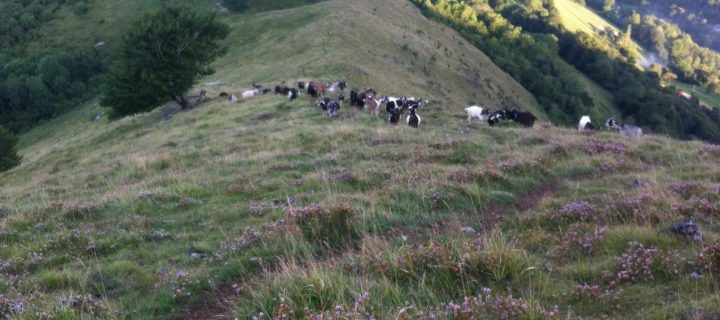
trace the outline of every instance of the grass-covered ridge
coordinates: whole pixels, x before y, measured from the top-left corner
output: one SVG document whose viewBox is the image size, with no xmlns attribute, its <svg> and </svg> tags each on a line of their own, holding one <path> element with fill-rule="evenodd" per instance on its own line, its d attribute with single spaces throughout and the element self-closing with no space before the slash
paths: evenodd
<svg viewBox="0 0 720 320">
<path fill-rule="evenodd" d="M 626 140 L 611 132 L 588 136 L 572 130 L 541 126 L 530 130 L 510 127 L 465 129 L 464 119 L 440 116 L 429 120 L 422 130 L 389 126 L 384 120 L 347 108 L 337 121 L 331 121 L 303 99 L 288 104 L 282 97 L 270 96 L 242 104 L 212 103 L 195 111 L 178 114 L 172 121 L 159 121 L 159 112 L 107 124 L 86 124 L 53 142 L 41 142 L 23 149 L 31 159 L 20 168 L 2 176 L 4 281 L 2 294 L 11 301 L 25 301 L 29 314 L 40 311 L 53 315 L 137 318 L 171 318 L 185 313 L 202 317 L 210 313 L 241 318 L 294 311 L 294 317 L 333 311 L 338 305 L 351 314 L 359 300 L 361 313 L 386 318 L 411 305 L 409 312 L 449 312 L 446 303 L 483 295 L 469 304 L 486 312 L 501 312 L 508 306 L 495 304 L 497 297 L 530 306 L 521 312 L 531 318 L 552 314 L 556 304 L 561 315 L 648 318 L 681 316 L 699 308 L 712 315 L 717 305 L 716 279 L 698 253 L 704 247 L 661 229 L 695 215 L 709 246 L 715 238 L 719 181 L 713 159 L 719 154 L 714 146 L 655 137 Z M 623 255 L 650 255 L 649 272 L 617 281 Z M 354 236 L 337 235 L 322 225 L 308 233 L 304 217 L 348 225 Z M 70 305 L 57 302 L 63 296 L 85 302 Z M 634 242 L 657 251 L 640 252 Z M 628 268 L 646 268 L 642 261 Z M 667 290 L 676 294 L 657 297 Z"/>
<path fill-rule="evenodd" d="M 109 318 L 134 319 L 215 318 L 246 319 L 264 312 L 266 319 L 285 314 L 292 318 L 336 314 L 350 318 L 414 318 L 432 313 L 441 318 L 502 317 L 503 312 L 515 312 L 523 318 L 682 318 L 702 313 L 711 319 L 719 314 L 717 284 L 720 179 L 717 146 L 653 136 L 629 140 L 610 132 L 588 134 L 540 123 L 533 129 L 467 125 L 462 107 L 469 97 L 494 108 L 508 101 L 532 107 L 532 101 L 519 87 L 496 68 L 454 32 L 424 19 L 413 6 L 403 1 L 382 2 L 392 10 L 375 10 L 376 0 L 336 1 L 253 15 L 233 23 L 230 54 L 217 62 L 218 73 L 202 82 L 224 82 L 207 93 L 215 97 L 220 91 L 239 92 L 251 83 L 346 78 L 355 86 L 373 86 L 382 93 L 426 95 L 432 102 L 419 113 L 424 117 L 420 130 L 389 126 L 384 119 L 344 107 L 338 120 L 329 120 L 304 96 L 294 102 L 272 95 L 234 104 L 219 99 L 163 122 L 163 109 L 110 123 L 89 121 L 103 111 L 94 102 L 20 136 L 24 164 L 0 176 L 0 314 L 15 318 Z M 662 229 L 695 215 L 705 240 L 697 244 Z M 479 70 L 480 90 L 461 80 L 465 64 Z M 357 39 L 371 39 L 377 47 L 349 46 Z M 387 30 L 368 35 L 360 27 Z M 421 24 L 421 31 L 403 28 L 411 23 Z M 347 27 L 327 30 L 341 20 Z M 437 53 L 437 64 L 426 63 Z"/>
</svg>

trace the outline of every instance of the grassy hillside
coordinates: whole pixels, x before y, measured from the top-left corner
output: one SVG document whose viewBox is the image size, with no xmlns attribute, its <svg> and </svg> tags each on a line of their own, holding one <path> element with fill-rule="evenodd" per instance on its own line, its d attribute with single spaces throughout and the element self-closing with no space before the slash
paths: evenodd
<svg viewBox="0 0 720 320">
<path fill-rule="evenodd" d="M 676 81 L 672 81 L 672 85 L 675 86 L 678 90 L 682 90 L 698 98 L 701 104 L 707 107 L 716 109 L 720 108 L 720 93 L 709 93 L 703 89 L 693 89 L 696 87 L 688 84 Z"/>
<path fill-rule="evenodd" d="M 604 28 L 604 32 L 609 33 L 617 32 L 621 33 L 625 31 L 618 28 L 612 23 L 601 17 L 588 8 L 571 0 L 555 0 L 554 3 L 561 15 L 563 26 L 571 32 L 577 33 L 582 32 L 592 35 L 596 35 L 610 47 L 616 47 L 616 44 L 604 37 L 599 37 L 600 27 Z M 633 43 L 639 54 L 638 63 L 642 65 L 650 59 L 645 49 L 641 46 L 633 41 Z"/>
<path fill-rule="evenodd" d="M 467 130 L 463 119 L 441 116 L 416 131 L 406 126 L 390 127 L 384 120 L 347 108 L 339 119 L 331 122 L 304 98 L 288 104 L 282 97 L 268 96 L 235 105 L 220 100 L 162 122 L 159 111 L 110 123 L 84 121 L 99 109 L 90 105 L 23 136 L 25 164 L 0 176 L 2 212 L 2 293 L 12 302 L 25 302 L 24 318 L 43 311 L 52 317 L 185 318 L 246 318 L 259 314 L 291 314 L 293 318 L 341 309 L 386 319 L 401 313 L 453 312 L 448 303 L 483 294 L 480 302 L 470 299 L 468 313 L 479 308 L 499 317 L 514 302 L 528 305 L 524 318 L 543 318 L 557 304 L 561 317 L 670 318 L 701 311 L 710 316 L 718 314 L 717 279 L 697 255 L 703 246 L 661 230 L 673 222 L 697 217 L 708 246 L 718 236 L 718 147 L 651 136 L 628 140 L 610 132 L 587 136 L 572 130 L 539 126 L 534 129 L 476 127 Z M 330 230 L 320 228 L 317 237 L 303 232 L 304 220 L 290 213 L 303 212 L 334 221 Z M 611 283 L 626 268 L 647 268 L 652 276 L 640 274 Z M 347 207 L 354 215 L 350 221 L 316 207 Z M 333 236 L 332 229 L 349 224 L 357 237 Z M 642 254 L 649 255 L 625 268 L 618 259 Z M 632 241 L 658 249 L 656 253 L 640 253 Z M 46 134 L 55 138 L 31 142 Z M 480 287 L 492 289 L 487 296 Z"/>
<path fill-rule="evenodd" d="M 467 125 L 461 108 L 469 98 L 486 105 L 513 103 L 532 108 L 533 99 L 454 32 L 424 19 L 412 5 L 403 1 L 332 0 L 325 3 L 277 11 L 226 17 L 233 27 L 228 55 L 216 63 L 218 72 L 201 82 L 222 81 L 224 86 L 208 88 L 212 97 L 220 91 L 238 92 L 253 82 L 276 83 L 282 80 L 346 78 L 357 86 L 373 86 L 382 93 L 423 95 L 434 101 L 421 111 L 422 128 L 392 127 L 383 118 L 345 107 L 338 119 L 330 120 L 305 96 L 293 102 L 273 94 L 235 104 L 219 98 L 164 122 L 162 109 L 113 122 L 89 120 L 103 110 L 93 102 L 20 136 L 23 165 L 0 175 L 0 318 L 100 319 L 220 319 L 281 318 L 431 318 L 500 318 L 512 312 L 522 319 L 563 318 L 716 318 L 720 314 L 718 284 L 720 175 L 718 146 L 651 136 L 629 139 L 612 132 L 582 133 L 541 123 L 531 130 L 508 126 Z M 705 241 L 696 243 L 666 231 L 667 226 L 696 217 Z"/>
</svg>

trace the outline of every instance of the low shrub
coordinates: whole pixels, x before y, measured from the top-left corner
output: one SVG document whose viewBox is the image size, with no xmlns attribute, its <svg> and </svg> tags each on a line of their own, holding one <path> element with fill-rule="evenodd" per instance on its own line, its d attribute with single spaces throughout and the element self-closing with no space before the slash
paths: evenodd
<svg viewBox="0 0 720 320">
<path fill-rule="evenodd" d="M 322 244 L 323 245 L 336 248 L 348 245 L 359 239 L 359 234 L 355 227 L 354 214 L 353 209 L 346 205 L 341 204 L 329 209 L 321 205 L 315 205 L 299 208 L 292 208 L 288 210 L 288 214 L 291 220 L 295 222 L 300 229 L 304 238 L 308 241 Z"/>
</svg>

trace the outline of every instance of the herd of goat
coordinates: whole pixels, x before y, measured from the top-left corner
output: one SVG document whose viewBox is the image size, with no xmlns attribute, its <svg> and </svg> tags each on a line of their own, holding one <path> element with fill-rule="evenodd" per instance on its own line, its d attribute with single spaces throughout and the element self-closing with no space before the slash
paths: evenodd
<svg viewBox="0 0 720 320">
<path fill-rule="evenodd" d="M 242 99 L 249 99 L 261 94 L 267 94 L 273 92 L 278 95 L 284 95 L 291 101 L 300 97 L 303 92 L 318 100 L 318 107 L 331 118 L 337 118 L 342 104 L 346 99 L 345 92 L 348 87 L 346 81 L 328 83 L 323 81 L 297 82 L 297 88 L 288 86 L 284 84 L 275 86 L 273 90 L 260 85 L 252 84 L 253 88 L 242 93 Z M 369 88 L 363 89 L 350 89 L 349 98 L 350 105 L 362 110 L 368 109 L 371 114 L 377 115 L 384 104 L 389 123 L 394 125 L 399 123 L 400 119 L 405 116 L 407 125 L 416 128 L 420 126 L 421 118 L 416 110 L 427 105 L 429 101 L 412 97 L 392 97 L 388 96 L 380 97 L 374 89 Z M 465 108 L 469 124 L 476 117 L 481 122 L 487 117 L 488 124 L 492 126 L 506 120 L 511 120 L 524 127 L 532 128 L 537 119 L 532 113 L 511 109 L 505 109 L 492 112 L 488 109 L 476 105 Z M 614 118 L 609 118 L 605 124 L 605 128 L 618 130 L 622 134 L 628 136 L 640 136 L 644 133 L 641 128 L 626 124 L 618 124 Z M 593 124 L 589 116 L 582 116 L 578 125 L 578 131 L 595 130 L 601 129 Z M 232 102 L 236 102 L 240 99 L 234 95 L 229 95 L 224 92 L 219 95 L 228 99 Z M 328 95 L 334 95 L 336 99 L 331 99 Z"/>
</svg>

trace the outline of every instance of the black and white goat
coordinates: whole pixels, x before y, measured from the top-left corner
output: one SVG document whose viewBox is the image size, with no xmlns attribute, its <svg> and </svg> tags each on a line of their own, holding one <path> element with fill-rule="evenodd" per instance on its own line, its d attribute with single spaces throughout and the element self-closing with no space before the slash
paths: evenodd
<svg viewBox="0 0 720 320">
<path fill-rule="evenodd" d="M 471 107 L 464 108 L 468 115 L 467 119 L 468 123 L 471 123 L 472 118 L 478 118 L 480 122 L 481 123 L 482 123 L 484 114 L 485 115 L 489 115 L 489 110 L 483 108 L 478 106 L 471 106 Z"/>
<path fill-rule="evenodd" d="M 421 122 L 421 118 L 417 113 L 415 108 L 410 108 L 410 113 L 407 118 L 407 123 L 410 127 L 417 128 L 418 128 Z"/>
<path fill-rule="evenodd" d="M 579 131 L 590 130 L 598 130 L 599 128 L 592 123 L 590 117 L 588 116 L 582 116 L 580 120 L 578 125 L 578 129 Z"/>
<path fill-rule="evenodd" d="M 642 129 L 636 126 L 624 124 L 618 124 L 614 117 L 607 120 L 605 127 L 618 130 L 622 134 L 626 136 L 642 136 L 643 134 Z"/>
</svg>

